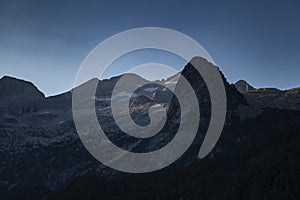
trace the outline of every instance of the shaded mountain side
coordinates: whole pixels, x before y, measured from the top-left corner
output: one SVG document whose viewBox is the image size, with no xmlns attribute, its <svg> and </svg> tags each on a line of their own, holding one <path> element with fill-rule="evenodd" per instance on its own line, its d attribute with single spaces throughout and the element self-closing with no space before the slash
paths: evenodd
<svg viewBox="0 0 300 200">
<path fill-rule="evenodd" d="M 235 86 L 229 83 L 222 72 L 222 71 L 219 70 L 220 73 L 225 87 L 227 100 L 228 106 L 228 110 L 232 110 L 236 109 L 239 104 L 247 104 L 247 102 L 243 95 L 242 96 L 235 87 Z M 189 63 L 189 64 L 185 66 L 185 67 L 181 73 L 183 75 L 187 78 L 195 90 L 196 94 L 200 94 L 199 97 L 201 96 L 201 93 L 203 93 L 205 89 L 203 88 L 207 88 L 205 83 L 201 76 L 193 66 Z M 205 98 L 206 102 L 210 101 L 209 95 L 207 94 L 202 96 L 200 99 Z M 207 62 L 204 58 L 205 62 Z"/>
<path fill-rule="evenodd" d="M 45 97 L 43 93 L 39 91 L 37 87 L 35 86 L 30 82 L 11 77 L 7 76 L 5 76 L 0 79 L 0 91 L 1 91 L 0 95 L 0 99 L 14 100 L 19 98 L 32 99 L 44 98 Z"/>
<path fill-rule="evenodd" d="M 47 126 L 47 124 L 57 123 L 72 120 L 71 108 L 72 104 L 72 91 L 58 95 L 45 98 L 45 96 L 31 83 L 13 78 L 9 77 L 3 77 L 0 82 L 1 93 L 2 95 L 0 99 L 0 127 L 15 126 L 35 126 L 33 127 Z M 170 104 L 173 94 L 163 86 L 149 82 L 149 84 L 143 86 L 137 90 L 136 97 L 141 96 L 145 96 L 143 102 L 140 97 L 136 101 L 134 95 L 131 102 L 141 102 L 138 104 L 154 101 L 154 103 Z M 91 80 L 78 87 L 83 88 L 89 85 L 89 82 L 94 81 L 98 81 L 98 86 L 95 97 L 97 110 L 101 114 L 100 110 L 109 108 L 110 104 L 111 94 L 115 85 L 120 77 L 120 76 L 109 79 L 100 81 L 96 79 Z M 210 99 L 204 82 L 200 75 L 188 64 L 184 69 L 182 73 L 192 84 L 199 98 L 205 106 L 202 107 L 209 107 L 209 103 Z M 243 105 L 245 101 L 241 95 L 230 85 L 222 74 L 228 98 L 230 110 L 234 110 L 241 101 Z M 160 84 L 170 85 L 176 84 L 176 80 L 172 77 L 163 82 L 162 80 Z M 125 91 L 117 95 L 121 99 L 133 94 L 127 93 Z M 143 107 L 139 107 L 144 111 L 149 111 Z M 133 103 L 133 107 L 137 106 Z M 209 109 L 204 108 L 204 111 Z"/>
<path fill-rule="evenodd" d="M 36 86 L 35 86 L 31 83 L 27 81 L 21 80 L 14 78 L 6 76 L 5 76 L 0 79 L 0 108 L 1 114 L 7 113 L 20 114 L 27 112 L 32 112 L 36 111 L 38 106 L 38 102 L 42 101 L 45 97 L 43 93 L 38 90 Z"/>
<path fill-rule="evenodd" d="M 39 190 L 31 199 L 39 199 L 54 191 L 59 191 L 77 177 L 83 177 L 88 174 L 93 177 L 101 175 L 106 184 L 119 184 L 112 180 L 120 179 L 127 182 L 126 175 L 109 168 L 100 163 L 89 154 L 78 137 L 74 124 L 71 110 L 72 100 L 71 91 L 60 95 L 45 98 L 37 89 L 31 85 L 30 90 L 26 90 L 26 94 L 33 94 L 29 101 L 24 101 L 20 98 L 11 98 L 16 101 L 13 105 L 8 98 L 0 98 L 0 106 L 3 110 L 0 115 L 0 196 L 20 195 L 25 197 L 34 191 Z M 164 81 L 160 82 L 163 86 L 150 82 L 132 93 L 124 91 L 117 94 L 117 98 L 111 95 L 114 87 L 120 77 L 114 77 L 110 79 L 101 81 L 94 79 L 78 87 L 82 90 L 94 81 L 98 81 L 98 85 L 95 97 L 87 97 L 92 103 L 94 100 L 99 123 L 106 133 L 108 138 L 121 148 L 135 152 L 146 152 L 163 147 L 175 136 L 180 120 L 180 106 L 174 96 L 164 85 L 176 84 L 176 75 Z M 229 84 L 221 71 L 225 87 L 227 99 L 228 109 L 225 126 L 221 140 L 218 144 L 204 161 L 198 161 L 197 156 L 208 126 L 211 112 L 209 95 L 208 90 L 201 76 L 189 62 L 181 73 L 189 81 L 197 96 L 201 113 L 198 134 L 190 148 L 181 158 L 166 170 L 175 169 L 176 173 L 190 168 L 193 163 L 213 162 L 214 158 L 220 158 L 220 164 L 233 156 L 230 152 L 235 151 L 241 151 L 239 157 L 244 157 L 246 153 L 240 144 L 246 143 L 249 147 L 246 151 L 258 151 L 250 148 L 253 143 L 261 139 L 256 133 L 265 131 L 271 134 L 275 131 L 267 119 L 262 120 L 260 115 L 264 111 L 259 108 L 260 112 L 251 119 L 247 119 L 250 124 L 248 128 L 240 119 L 241 113 L 240 107 L 248 108 L 248 111 L 242 111 L 248 114 L 251 109 L 258 106 L 253 105 L 246 95 L 239 92 L 233 84 Z M 117 126 L 112 115 L 110 104 L 111 98 L 122 100 L 130 95 L 130 110 L 132 119 L 139 125 L 146 125 L 149 121 L 148 111 L 150 107 L 156 104 L 161 104 L 167 107 L 167 122 L 160 133 L 146 140 L 130 137 L 122 132 Z M 284 120 L 285 118 L 289 119 L 289 111 L 268 111 L 268 113 L 278 112 L 278 118 L 284 118 L 279 124 L 281 128 L 287 126 L 288 122 Z M 225 176 L 225 172 L 217 168 L 211 168 L 213 172 L 220 170 L 215 176 L 224 174 L 224 179 L 229 177 Z M 266 130 L 263 126 L 259 121 L 250 121 L 258 119 L 266 123 Z M 27 82 L 8 78 L 12 82 L 16 81 L 21 83 L 28 84 Z M 256 132 L 252 126 L 257 126 L 261 131 Z M 297 91 L 293 91 L 289 95 L 298 95 Z M 207 164 L 205 169 L 209 170 L 212 164 Z M 172 190 L 166 185 L 160 185 L 168 190 Z M 242 167 L 233 162 L 229 165 Z M 273 117 L 270 113 L 261 116 Z M 298 119 L 297 114 L 293 113 L 295 119 Z M 261 149 L 262 153 L 269 149 Z M 64 191 L 58 193 L 64 195 Z M 253 137 L 250 132 L 254 132 Z M 110 190 L 109 186 L 104 186 Z"/>
<path fill-rule="evenodd" d="M 242 93 L 247 101 L 253 108 L 253 109 L 258 108 L 264 108 L 268 107 L 273 108 L 283 109 L 300 110 L 300 88 L 295 88 L 287 90 L 281 90 L 274 88 L 260 88 L 256 89 L 254 88 L 245 81 L 237 81 L 239 82 L 235 83 L 235 87 Z"/>
<path fill-rule="evenodd" d="M 5 194 L 9 194 L 13 191 L 19 192 L 25 188 L 37 187 L 49 190 L 57 190 L 74 178 L 83 174 L 95 174 L 110 178 L 119 176 L 119 173 L 101 164 L 90 155 L 82 144 L 76 132 L 72 118 L 71 107 L 71 93 L 69 92 L 60 95 L 38 99 L 36 103 L 36 109 L 21 113 L 15 112 L 13 105 L 8 106 L 10 110 L 0 117 L 0 146 L 1 166 L 0 193 Z M 180 112 L 180 108 L 176 102 L 176 98 L 170 102 L 173 97 L 171 92 L 164 87 L 150 82 L 137 90 L 134 94 L 123 92 L 117 95 L 120 99 L 131 96 L 131 104 L 132 118 L 138 124 L 143 125 L 147 124 L 149 118 L 147 114 L 151 105 L 158 104 L 165 104 L 168 108 L 168 120 L 163 130 L 158 134 L 146 140 L 133 138 L 124 133 L 117 127 L 111 114 L 110 102 L 112 90 L 119 77 L 115 77 L 108 80 L 99 81 L 97 90 L 97 94 L 94 98 L 98 118 L 99 122 L 109 138 L 116 144 L 122 148 L 136 152 L 146 152 L 163 147 L 166 144 L 174 137 L 178 128 Z M 197 159 L 197 155 L 208 125 L 210 114 L 210 98 L 205 84 L 199 73 L 194 73 L 192 65 L 188 64 L 182 74 L 189 80 L 197 95 L 201 111 L 201 117 L 199 133 L 191 148 L 184 155 L 175 165 L 189 165 Z M 243 100 L 243 96 L 231 85 L 223 77 L 225 84 L 229 106 L 227 125 L 237 117 L 234 113 L 234 109 Z M 174 80 L 169 80 L 161 84 L 177 84 Z M 89 82 L 88 82 L 80 86 L 83 91 Z M 19 100 L 22 106 L 29 107 L 26 103 Z M 16 106 L 19 109 L 23 107 Z M 97 79 L 90 81 L 98 81 Z"/>
<path fill-rule="evenodd" d="M 300 148 L 299 146 L 300 138 L 299 132 L 300 128 L 300 112 L 292 111 L 285 111 L 266 109 L 259 117 L 252 119 L 248 119 L 243 122 L 236 121 L 234 125 L 225 129 L 216 147 L 222 149 L 221 153 L 215 155 L 196 162 L 189 166 L 184 167 L 174 166 L 152 173 L 136 175 L 132 174 L 127 174 L 117 179 L 112 180 L 97 176 L 89 175 L 81 176 L 76 178 L 63 189 L 50 194 L 50 199 L 128 199 L 132 200 L 139 199 L 205 199 L 209 200 L 214 199 L 272 199 L 277 200 L 286 199 L 297 200 L 300 196 L 300 156 L 299 158 Z"/>
</svg>

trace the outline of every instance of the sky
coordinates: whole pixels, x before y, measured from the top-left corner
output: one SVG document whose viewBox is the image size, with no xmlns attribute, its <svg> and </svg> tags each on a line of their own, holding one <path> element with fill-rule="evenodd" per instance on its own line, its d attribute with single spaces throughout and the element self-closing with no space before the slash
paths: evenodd
<svg viewBox="0 0 300 200">
<path fill-rule="evenodd" d="M 141 27 L 162 27 L 179 31 L 191 37 L 201 44 L 211 56 L 230 82 L 235 82 L 241 79 L 245 79 L 255 87 L 276 87 L 282 89 L 286 89 L 300 86 L 300 36 L 300 3 L 296 0 L 279 1 L 275 0 L 269 1 L 260 0 L 254 1 L 224 1 L 152 0 L 134 0 L 84 1 L 68 0 L 62 1 L 54 0 L 32 1 L 0 0 L 0 77 L 7 75 L 31 81 L 47 96 L 58 94 L 71 89 L 80 65 L 92 49 L 105 39 L 118 33 L 129 29 Z M 107 77 L 119 74 L 126 70 L 128 66 L 150 62 L 157 62 L 170 65 L 177 70 L 181 70 L 186 62 L 167 53 L 151 50 L 146 50 L 129 55 L 127 59 L 123 58 L 108 72 Z"/>
</svg>

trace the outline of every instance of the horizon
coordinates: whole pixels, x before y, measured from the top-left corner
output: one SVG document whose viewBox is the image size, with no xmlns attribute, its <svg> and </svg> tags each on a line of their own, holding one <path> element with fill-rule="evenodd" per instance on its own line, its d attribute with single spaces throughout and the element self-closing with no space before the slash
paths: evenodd
<svg viewBox="0 0 300 200">
<path fill-rule="evenodd" d="M 16 77 L 8 75 L 4 75 L 0 77 L 0 81 L 1 80 L 6 77 L 8 78 L 17 79 L 17 80 L 31 83 L 41 92 L 45 95 L 45 98 L 61 95 L 61 94 L 69 92 L 73 89 L 77 87 L 79 87 L 77 86 L 71 87 L 70 89 L 56 94 L 50 95 L 48 95 L 42 90 L 36 84 L 30 80 L 24 79 L 25 78 Z M 300 88 L 300 84 L 298 87 L 293 87 L 285 89 L 282 89 L 274 87 L 257 87 L 253 85 L 248 81 L 243 79 L 240 79 L 234 82 L 231 82 L 227 80 L 229 84 L 235 84 L 240 81 L 244 81 L 254 88 L 255 89 L 264 89 L 273 88 L 278 89 L 282 91 L 290 90 Z M 120 74 L 118 75 L 112 76 L 108 78 L 98 79 L 100 78 L 95 77 L 79 85 L 79 86 L 85 84 L 93 79 L 97 79 L 99 81 L 104 81 L 112 79 L 122 75 L 124 74 Z M 146 80 L 151 82 L 155 80 L 150 80 L 146 79 L 138 74 L 135 74 L 145 79 Z M 165 80 L 171 77 L 170 75 L 169 77 L 168 77 L 164 79 L 159 79 L 157 80 L 161 81 Z M 224 74 L 225 78 L 227 77 Z M 174 73 L 172 76 L 175 75 Z M 125 71 L 124 75 L 126 73 Z"/>
</svg>

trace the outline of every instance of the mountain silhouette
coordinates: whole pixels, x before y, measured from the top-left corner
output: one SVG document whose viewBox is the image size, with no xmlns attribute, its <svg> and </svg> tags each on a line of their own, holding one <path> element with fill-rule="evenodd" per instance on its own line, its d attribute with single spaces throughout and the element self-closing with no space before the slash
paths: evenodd
<svg viewBox="0 0 300 200">
<path fill-rule="evenodd" d="M 120 100 L 131 95 L 130 112 L 133 119 L 138 125 L 146 125 L 149 121 L 148 111 L 151 105 L 162 104 L 168 109 L 168 119 L 162 131 L 155 136 L 145 140 L 130 137 L 122 132 L 117 126 L 112 115 L 110 102 L 113 90 L 120 76 L 104 80 L 92 79 L 68 92 L 47 98 L 30 82 L 6 76 L 0 79 L 0 198 L 5 199 L 23 198 L 38 199 L 44 198 L 53 199 L 96 199 L 100 197 L 108 199 L 255 199 L 297 199 L 300 174 L 296 172 L 299 166 L 299 148 L 300 88 L 283 91 L 272 88 L 257 89 L 242 80 L 234 84 L 229 83 L 220 70 L 226 92 L 228 108 L 224 130 L 219 141 L 213 150 L 206 158 L 199 160 L 197 154 L 207 130 L 211 113 L 211 104 L 208 89 L 203 79 L 191 63 L 187 63 L 181 73 L 189 82 L 197 95 L 201 112 L 198 134 L 188 151 L 177 161 L 166 169 L 142 175 L 128 175 L 109 168 L 99 162 L 90 155 L 81 142 L 76 132 L 72 114 L 72 92 L 77 89 L 84 91 L 91 84 L 97 83 L 97 90 L 93 99 L 99 123 L 106 132 L 107 136 L 117 145 L 124 149 L 136 152 L 145 152 L 161 148 L 173 139 L 180 122 L 180 106 L 172 93 L 162 85 L 176 84 L 176 75 L 160 82 L 160 85 L 150 81 L 132 93 L 125 91 L 118 93 L 116 98 Z"/>
</svg>

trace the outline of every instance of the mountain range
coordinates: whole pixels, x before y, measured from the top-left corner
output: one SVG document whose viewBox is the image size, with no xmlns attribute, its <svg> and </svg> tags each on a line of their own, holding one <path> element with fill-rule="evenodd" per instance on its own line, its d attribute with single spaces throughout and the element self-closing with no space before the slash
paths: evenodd
<svg viewBox="0 0 300 200">
<path fill-rule="evenodd" d="M 211 104 L 208 90 L 204 81 L 192 65 L 188 63 L 181 73 L 190 83 L 198 97 L 201 113 L 198 134 L 190 149 L 177 161 L 169 167 L 160 171 L 138 176 L 125 174 L 106 167 L 90 155 L 81 142 L 76 132 L 72 114 L 72 90 L 55 96 L 47 97 L 30 82 L 6 76 L 0 78 L 0 199 L 42 199 L 61 199 L 65 198 L 82 199 L 95 199 L 100 196 L 107 199 L 242 199 L 299 199 L 299 148 L 297 144 L 299 140 L 300 98 L 300 87 L 284 91 L 274 88 L 254 88 L 243 79 L 231 85 L 221 72 L 226 92 L 228 108 L 225 126 L 221 137 L 215 148 L 205 159 L 199 160 L 196 155 L 202 143 L 208 127 L 211 111 Z M 113 89 L 120 77 L 115 77 L 105 80 L 93 79 L 78 87 L 88 87 L 90 81 L 97 81 L 98 85 L 95 98 L 96 111 L 100 125 L 105 129 L 108 137 L 116 144 L 124 149 L 136 152 L 145 152 L 158 149 L 170 142 L 179 126 L 180 107 L 173 95 L 164 85 L 176 85 L 176 75 L 160 82 L 161 86 L 150 81 L 133 93 L 122 92 L 117 95 L 118 100 L 131 95 L 130 108 L 131 116 L 136 123 L 142 125 L 149 123 L 148 111 L 151 106 L 158 104 L 168 108 L 168 119 L 162 131 L 155 136 L 145 140 L 133 138 L 123 133 L 117 126 L 113 119 L 110 104 Z M 216 185 L 218 193 L 213 192 L 214 186 L 209 184 L 210 177 Z M 188 186 L 176 190 L 176 184 L 185 184 Z M 192 178 L 200 176 L 204 183 L 199 183 Z M 161 182 L 156 186 L 147 186 L 157 181 Z M 174 172 L 178 177 L 177 181 L 173 179 Z M 194 183 L 200 185 L 196 187 L 189 184 Z M 97 186 L 107 188 L 97 190 Z M 158 181 L 158 177 L 162 177 L 162 181 Z M 93 184 L 87 188 L 85 184 Z"/>
</svg>

